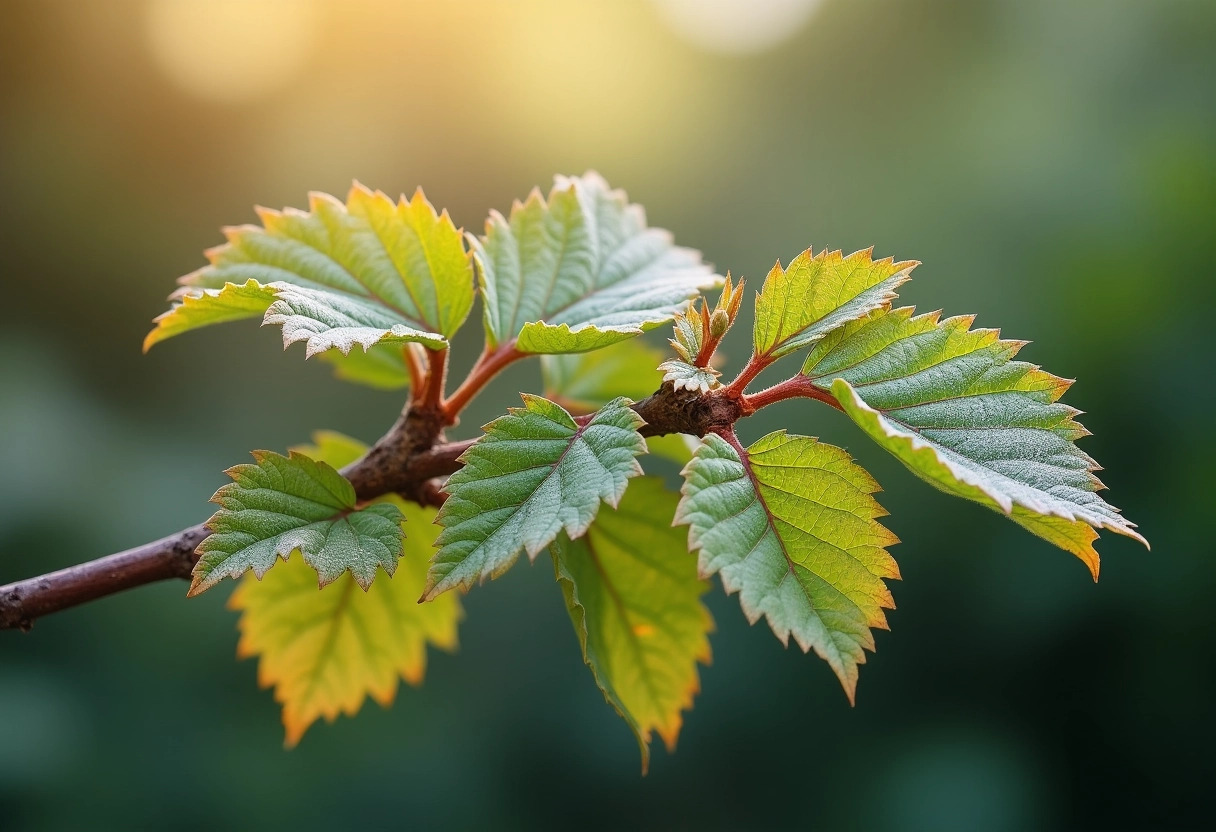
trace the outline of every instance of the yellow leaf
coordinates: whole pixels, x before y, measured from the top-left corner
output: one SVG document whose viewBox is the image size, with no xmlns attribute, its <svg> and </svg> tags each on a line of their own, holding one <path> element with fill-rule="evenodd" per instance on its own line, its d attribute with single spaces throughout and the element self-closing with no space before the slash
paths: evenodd
<svg viewBox="0 0 1216 832">
<path fill-rule="evenodd" d="M 392 578 L 381 570 L 366 593 L 347 575 L 318 591 L 315 572 L 295 553 L 259 580 L 248 574 L 230 599 L 230 607 L 241 612 L 238 657 L 259 657 L 259 685 L 274 688 L 276 700 L 281 704 L 287 746 L 294 746 L 313 722 L 322 717 L 331 722 L 340 714 L 355 715 L 368 695 L 385 708 L 393 702 L 401 678 L 413 685 L 421 684 L 425 672 L 427 643 L 446 650 L 455 650 L 462 612 L 457 593 L 448 593 L 429 603 L 418 604 L 438 527 L 433 524 L 436 511 L 390 497 L 407 517 L 404 553 Z M 358 457 L 365 448 L 359 443 L 336 434 L 318 434 L 316 446 L 300 450 L 338 467 Z"/>
</svg>

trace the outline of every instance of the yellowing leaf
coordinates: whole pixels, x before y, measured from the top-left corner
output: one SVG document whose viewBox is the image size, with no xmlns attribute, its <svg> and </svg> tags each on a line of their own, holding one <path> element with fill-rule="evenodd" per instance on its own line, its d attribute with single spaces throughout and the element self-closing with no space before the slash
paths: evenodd
<svg viewBox="0 0 1216 832">
<path fill-rule="evenodd" d="M 195 328 L 264 312 L 264 323 L 282 326 L 285 345 L 304 340 L 308 356 L 335 349 L 347 355 L 356 345 L 367 351 L 377 344 L 417 342 L 434 349 L 443 348 L 470 312 L 474 294 L 472 263 L 460 233 L 445 212 L 439 215 L 419 190 L 411 200 L 394 203 L 387 195 L 354 185 L 345 204 L 327 194 L 310 195 L 310 211 L 258 209 L 263 227 L 249 225 L 225 229 L 229 242 L 206 252 L 211 264 L 181 279 L 182 288 L 171 297 L 177 304 L 157 319 L 157 326 L 145 339 L 145 349 L 164 339 Z"/>
<path fill-rule="evenodd" d="M 843 409 L 867 434 L 919 476 L 946 493 L 972 500 L 1006 515 L 1024 528 L 1081 558 L 1097 580 L 1100 558 L 1092 545 L 1101 527 L 1148 544 L 1129 521 L 1097 494 L 1103 486 L 1094 473 L 1098 464 L 1074 444 L 1089 433 L 1074 418 L 1080 412 L 1058 401 L 1072 383 L 1014 358 L 1025 342 L 1001 339 L 995 329 L 971 329 L 971 316 L 939 320 L 937 313 L 915 316 L 911 307 L 875 312 L 832 333 L 813 348 L 802 370 L 819 388 L 830 391 Z"/>
<path fill-rule="evenodd" d="M 617 509 L 603 508 L 584 536 L 573 541 L 563 533 L 551 547 L 553 563 L 585 659 L 606 699 L 626 721 L 637 737 L 645 771 L 649 758 L 649 739 L 655 730 L 673 752 L 682 722 L 682 711 L 689 708 L 699 689 L 698 662 L 708 664 L 711 657 L 708 634 L 714 628 L 711 616 L 699 600 L 709 585 L 697 577 L 695 559 L 688 553 L 685 534 L 670 525 L 679 497 L 665 489 L 660 478 L 644 477 L 634 481 Z"/>
<path fill-rule="evenodd" d="M 426 668 L 426 644 L 453 651 L 457 644 L 456 628 L 462 614 L 458 596 L 453 592 L 426 604 L 417 604 L 437 530 L 433 523 L 435 512 L 395 498 L 384 498 L 409 518 L 410 536 L 392 577 L 381 571 L 364 593 L 349 574 L 318 590 L 315 572 L 296 555 L 258 579 L 247 574 L 233 594 L 229 606 L 241 612 L 239 657 L 259 657 L 259 684 L 274 688 L 276 700 L 281 704 L 287 745 L 294 746 L 312 723 L 321 717 L 331 722 L 341 713 L 353 717 L 368 695 L 386 708 L 394 699 L 401 678 L 413 685 L 421 684 Z M 317 434 L 318 445 L 301 451 L 335 466 L 353 461 L 366 449 L 362 444 L 337 434 Z"/>
<path fill-rule="evenodd" d="M 895 296 L 895 289 L 908 280 L 917 263 L 913 261 L 894 262 L 892 258 L 873 260 L 869 249 L 842 256 L 840 251 L 822 252 L 815 256 L 809 248 L 783 268 L 779 262 L 773 267 L 757 297 L 754 333 L 754 348 L 757 355 L 775 359 L 813 343 L 841 325 L 865 315 L 874 309 L 888 305 Z"/>
<path fill-rule="evenodd" d="M 832 667 L 852 702 L 860 666 L 865 660 L 864 649 L 875 649 L 871 628 L 888 628 L 883 610 L 895 606 L 883 579 L 899 578 L 898 567 L 885 548 L 899 540 L 877 521 L 886 513 L 872 496 L 879 486 L 842 450 L 809 437 L 789 436 L 782 431 L 767 435 L 745 449 L 736 442 L 710 433 L 684 471 L 685 483 L 676 522 L 689 525 L 689 546 L 699 550 L 699 570 L 704 577 L 718 572 L 728 593 L 740 592 L 741 606 L 752 624 L 764 615 L 783 644 L 792 635 L 804 652 L 812 649 Z"/>
</svg>

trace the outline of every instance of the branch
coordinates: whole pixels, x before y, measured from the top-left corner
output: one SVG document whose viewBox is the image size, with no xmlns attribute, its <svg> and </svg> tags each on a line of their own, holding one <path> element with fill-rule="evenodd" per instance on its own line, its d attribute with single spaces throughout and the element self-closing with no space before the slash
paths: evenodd
<svg viewBox="0 0 1216 832">
<path fill-rule="evenodd" d="M 197 556 L 194 550 L 210 532 L 202 523 L 153 542 L 89 562 L 0 587 L 0 629 L 29 629 L 37 618 L 142 585 L 170 579 L 189 579 Z M 340 471 L 352 484 L 360 502 L 394 493 L 428 506 L 442 503 L 442 497 L 432 480 L 452 474 L 462 466 L 458 459 L 476 440 L 444 442 L 442 431 L 448 417 L 443 407 L 420 402 L 408 407 L 393 427 L 360 459 Z M 699 436 L 728 427 L 746 413 L 740 401 L 719 391 L 702 395 L 686 391 L 675 391 L 671 383 L 665 383 L 656 393 L 632 406 L 647 423 L 639 431 L 647 437 L 679 432 Z"/>
</svg>

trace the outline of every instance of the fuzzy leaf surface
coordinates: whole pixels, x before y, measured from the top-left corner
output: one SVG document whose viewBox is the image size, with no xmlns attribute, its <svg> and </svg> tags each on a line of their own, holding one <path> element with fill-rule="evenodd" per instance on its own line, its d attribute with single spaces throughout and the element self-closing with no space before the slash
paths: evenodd
<svg viewBox="0 0 1216 832">
<path fill-rule="evenodd" d="M 531 353 L 571 353 L 598 349 L 632 337 L 672 319 L 674 314 L 701 291 L 721 285 L 721 281 L 693 250 L 674 246 L 669 232 L 648 227 L 642 207 L 629 203 L 623 191 L 615 191 L 596 173 L 578 177 L 558 176 L 547 200 L 535 189 L 524 203 L 515 202 L 508 218 L 492 211 L 483 238 L 469 238 L 480 268 L 488 340 L 491 346 L 516 339 L 518 350 Z"/>
<path fill-rule="evenodd" d="M 1078 556 L 1097 579 L 1100 559 L 1093 545 L 1102 527 L 1147 543 L 1130 522 L 1095 492 L 1104 487 L 1093 472 L 1099 467 L 1074 441 L 1089 434 L 1075 419 L 1079 411 L 1058 401 L 1072 383 L 1014 358 L 1025 342 L 1001 339 L 995 329 L 971 329 L 972 316 L 939 319 L 937 313 L 916 316 L 911 307 L 876 312 L 835 332 L 812 349 L 802 370 L 819 388 L 830 391 L 848 415 L 873 439 L 923 479 L 946 493 L 972 500 L 1004 514 L 1033 533 Z"/>
<path fill-rule="evenodd" d="M 463 467 L 449 478 L 444 488 L 449 495 L 436 521 L 444 527 L 437 540 L 440 549 L 433 558 L 424 597 L 428 599 L 455 587 L 466 588 L 507 571 L 523 550 L 533 559 L 563 531 L 574 538 L 582 535 L 594 519 L 602 501 L 616 507 L 630 479 L 642 472 L 636 457 L 646 451 L 645 441 L 637 431 L 643 423 L 624 397 L 608 403 L 584 425 L 578 425 L 565 409 L 541 397 L 523 394 L 524 405 L 484 426 L 485 436 L 462 455 Z"/>
<path fill-rule="evenodd" d="M 206 252 L 211 264 L 179 280 L 182 286 L 172 297 L 176 305 L 157 319 L 157 326 L 145 339 L 145 351 L 157 342 L 195 328 L 264 312 L 263 323 L 282 326 L 285 346 L 303 340 L 309 356 L 333 349 L 347 355 L 356 344 L 366 351 L 376 344 L 418 342 L 439 350 L 470 313 L 474 292 L 472 264 L 461 234 L 445 212 L 439 215 L 419 190 L 412 199 L 396 201 L 355 184 L 345 203 L 325 194 L 310 194 L 310 211 L 258 209 L 262 226 L 246 225 L 224 229 L 229 242 Z M 259 310 L 253 306 L 269 297 L 272 301 Z"/>
<path fill-rule="evenodd" d="M 783 269 L 779 261 L 771 270 L 757 298 L 754 332 L 755 353 L 774 359 L 812 344 L 839 326 L 864 316 L 874 309 L 888 305 L 895 296 L 895 290 L 910 277 L 916 261 L 873 260 L 869 249 L 844 256 L 838 251 L 821 251 L 817 256 L 808 248 Z"/>
<path fill-rule="evenodd" d="M 648 765 L 650 735 L 655 731 L 673 752 L 682 722 L 682 711 L 691 707 L 699 686 L 697 663 L 709 664 L 711 656 L 708 634 L 713 629 L 712 617 L 700 601 L 709 584 L 698 578 L 695 560 L 687 551 L 686 534 L 670 525 L 679 499 L 658 478 L 644 477 L 633 482 L 617 509 L 603 508 L 584 536 L 574 541 L 562 533 L 551 547 L 554 568 L 586 662 L 606 699 L 629 724 L 639 743 L 644 771 Z"/>
<path fill-rule="evenodd" d="M 260 686 L 272 688 L 281 707 L 287 746 L 294 746 L 312 723 L 321 718 L 332 721 L 340 714 L 355 715 L 368 696 L 385 708 L 393 702 L 401 679 L 416 687 L 425 677 L 427 644 L 451 651 L 457 647 L 457 624 L 463 616 L 458 596 L 453 593 L 421 606 L 415 602 L 423 586 L 437 527 L 432 525 L 436 511 L 389 496 L 376 501 L 396 506 L 408 520 L 412 531 L 393 576 L 379 572 L 366 592 L 360 591 L 349 573 L 322 589 L 317 588 L 316 572 L 296 555 L 258 579 L 246 574 L 229 600 L 230 607 L 241 612 L 238 654 L 241 658 L 259 657 L 258 674 Z M 316 435 L 316 445 L 295 450 L 337 468 L 357 459 L 367 449 L 361 442 L 327 431 Z"/>
<path fill-rule="evenodd" d="M 680 360 L 673 359 L 664 362 L 658 366 L 664 373 L 663 382 L 672 382 L 674 391 L 684 389 L 697 394 L 703 394 L 720 386 L 718 379 L 720 372 L 710 367 L 699 367 Z"/>
<path fill-rule="evenodd" d="M 689 525 L 689 547 L 699 550 L 699 571 L 704 578 L 718 572 L 727 593 L 739 592 L 741 605 L 751 624 L 764 615 L 778 638 L 785 644 L 791 635 L 804 651 L 813 650 L 831 666 L 852 702 L 864 649 L 875 649 L 871 628 L 888 628 L 883 610 L 895 606 L 884 579 L 899 578 L 898 567 L 885 548 L 899 540 L 877 521 L 886 513 L 872 496 L 880 488 L 843 450 L 808 437 L 790 436 L 782 431 L 765 436 L 746 449 L 711 433 L 684 470 L 685 482 L 676 522 Z"/>
<path fill-rule="evenodd" d="M 380 566 L 391 576 L 402 551 L 401 511 L 394 505 L 380 502 L 357 510 L 354 487 L 331 466 L 294 451 L 287 456 L 265 451 L 254 451 L 255 464 L 236 465 L 226 472 L 234 481 L 220 488 L 211 500 L 221 507 L 206 524 L 212 534 L 200 544 L 189 595 L 194 596 L 208 589 L 226 577 L 236 578 L 250 570 L 260 579 L 281 558 L 285 560 L 296 550 L 316 572 L 320 587 L 332 583 L 349 570 L 360 587 L 367 590 Z"/>
</svg>

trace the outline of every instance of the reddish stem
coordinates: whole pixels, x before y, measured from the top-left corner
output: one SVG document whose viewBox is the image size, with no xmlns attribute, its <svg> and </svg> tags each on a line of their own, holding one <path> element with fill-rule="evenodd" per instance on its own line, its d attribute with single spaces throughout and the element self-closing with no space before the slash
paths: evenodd
<svg viewBox="0 0 1216 832">
<path fill-rule="evenodd" d="M 438 350 L 427 350 L 427 359 L 426 384 L 420 394 L 415 400 L 421 404 L 438 408 L 443 401 L 444 389 L 446 381 L 448 349 Z"/>
<path fill-rule="evenodd" d="M 406 343 L 403 347 L 403 356 L 410 379 L 411 385 L 411 399 L 417 402 L 420 398 L 426 379 L 426 370 L 419 356 L 416 344 Z"/>
<path fill-rule="evenodd" d="M 455 424 L 457 417 L 482 388 L 507 366 L 527 355 L 516 350 L 514 340 L 499 345 L 496 349 L 491 349 L 488 345 L 478 359 L 468 376 L 450 396 L 442 402 L 442 410 L 448 424 Z"/>
<path fill-rule="evenodd" d="M 752 395 L 743 395 L 742 400 L 744 412 L 750 413 L 763 407 L 782 401 L 798 397 L 815 399 L 842 411 L 840 405 L 831 394 L 819 388 L 806 376 L 800 374 Z"/>
<path fill-rule="evenodd" d="M 743 397 L 745 388 L 752 380 L 774 361 L 766 355 L 758 355 L 753 353 L 748 362 L 740 373 L 725 389 L 726 395 L 735 398 Z"/>
</svg>

